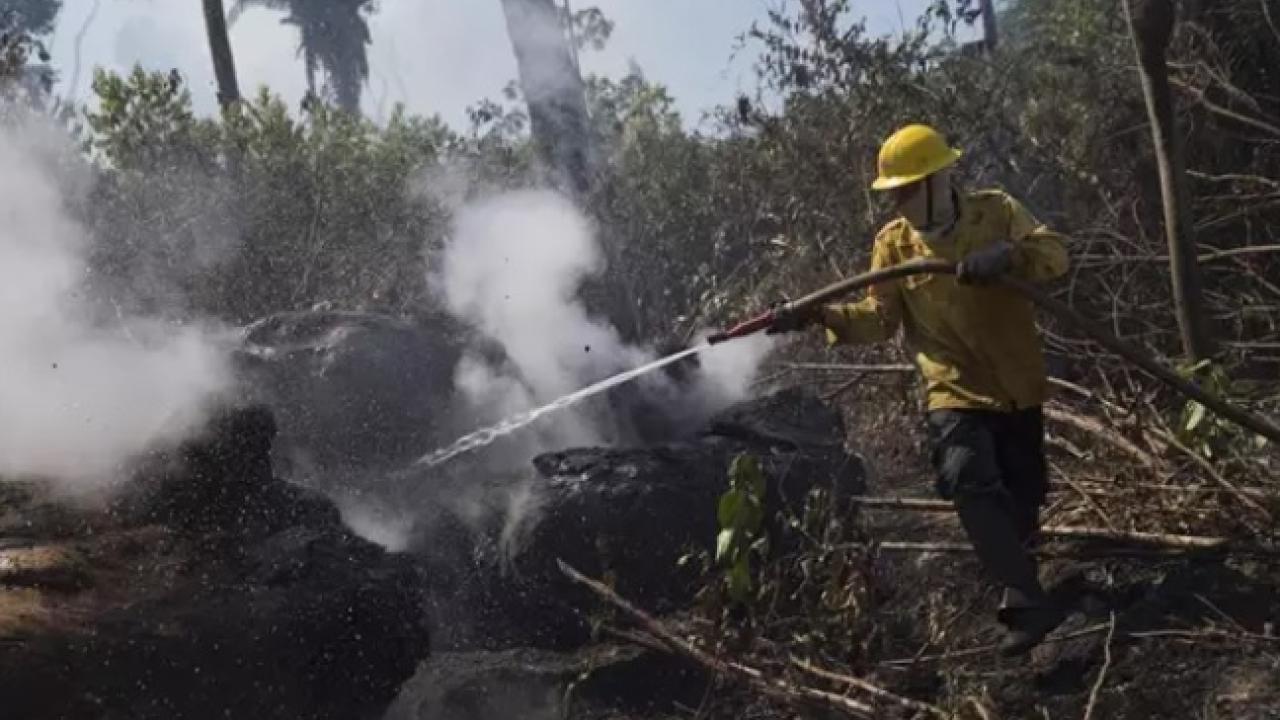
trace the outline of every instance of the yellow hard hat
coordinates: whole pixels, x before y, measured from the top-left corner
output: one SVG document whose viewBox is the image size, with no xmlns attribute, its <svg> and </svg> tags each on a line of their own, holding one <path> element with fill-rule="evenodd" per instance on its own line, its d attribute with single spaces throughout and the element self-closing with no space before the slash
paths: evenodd
<svg viewBox="0 0 1280 720">
<path fill-rule="evenodd" d="M 960 150 L 949 147 L 942 135 L 932 128 L 921 124 L 913 124 L 901 128 L 886 140 L 881 148 L 878 159 L 879 177 L 871 184 L 874 190 L 890 190 L 917 182 L 955 163 L 962 154 Z"/>
</svg>

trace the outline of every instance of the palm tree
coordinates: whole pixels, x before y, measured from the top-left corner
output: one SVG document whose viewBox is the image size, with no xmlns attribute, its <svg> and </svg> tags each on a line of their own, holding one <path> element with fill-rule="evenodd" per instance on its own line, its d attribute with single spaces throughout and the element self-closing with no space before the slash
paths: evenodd
<svg viewBox="0 0 1280 720">
<path fill-rule="evenodd" d="M 365 15 L 373 11 L 373 0 L 237 0 L 228 15 L 232 24 L 249 6 L 258 6 L 288 13 L 282 22 L 297 27 L 299 34 L 298 51 L 304 61 L 308 91 L 316 96 L 316 69 L 322 69 L 338 106 L 348 112 L 355 114 L 359 112 L 361 89 L 369 74 L 366 46 L 372 41 Z"/>
<path fill-rule="evenodd" d="M 47 35 L 54 29 L 56 18 L 61 8 L 62 0 L 5 0 L 3 9 L 0 9 L 0 31 L 11 31 L 35 37 Z"/>
</svg>

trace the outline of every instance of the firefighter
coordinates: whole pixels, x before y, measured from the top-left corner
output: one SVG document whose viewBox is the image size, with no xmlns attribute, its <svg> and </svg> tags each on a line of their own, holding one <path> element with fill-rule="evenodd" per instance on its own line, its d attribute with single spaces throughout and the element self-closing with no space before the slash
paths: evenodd
<svg viewBox="0 0 1280 720">
<path fill-rule="evenodd" d="M 951 501 L 985 571 L 1005 591 L 996 618 L 1007 629 L 1000 648 L 1007 655 L 1023 654 L 1040 642 L 1065 616 L 1043 589 L 1029 546 L 1034 542 L 1047 487 L 1042 406 L 1048 389 L 1046 365 L 1030 299 L 998 282 L 1006 274 L 1032 282 L 1046 282 L 1065 274 L 1069 264 L 1062 237 L 1042 225 L 1012 196 L 997 190 L 967 191 L 956 184 L 952 173 L 960 154 L 933 128 L 916 124 L 899 129 L 881 146 L 873 189 L 889 194 L 898 217 L 883 227 L 874 243 L 870 268 L 877 270 L 917 258 L 940 258 L 957 264 L 957 275 L 921 274 L 871 287 L 860 303 L 827 305 L 780 314 L 770 332 L 787 332 L 821 324 L 830 344 L 864 344 L 891 340 L 900 328 L 924 382 L 929 438 L 938 494 Z"/>
</svg>

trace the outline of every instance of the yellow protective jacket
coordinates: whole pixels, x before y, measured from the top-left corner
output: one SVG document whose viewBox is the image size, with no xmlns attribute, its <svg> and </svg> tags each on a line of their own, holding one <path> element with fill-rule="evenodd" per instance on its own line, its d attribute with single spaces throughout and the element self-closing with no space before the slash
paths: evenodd
<svg viewBox="0 0 1280 720">
<path fill-rule="evenodd" d="M 953 276 L 922 274 L 871 287 L 862 302 L 825 307 L 823 317 L 829 343 L 862 344 L 892 339 L 900 326 L 924 380 L 928 409 L 960 408 L 1011 411 L 1040 405 L 1046 400 L 1048 383 L 1041 341 L 1035 324 L 1033 302 L 1011 289 L 999 285 L 983 287 L 959 285 Z M 929 243 L 901 219 L 888 223 L 876 237 L 871 264 L 872 271 L 921 257 L 941 258 L 953 263 L 994 241 L 1006 240 L 1014 244 L 1012 275 L 1033 282 L 1049 281 L 1066 273 L 1069 261 L 1062 237 L 1038 222 L 1019 202 L 1004 192 L 992 190 L 960 194 L 958 222 L 948 237 Z"/>
</svg>

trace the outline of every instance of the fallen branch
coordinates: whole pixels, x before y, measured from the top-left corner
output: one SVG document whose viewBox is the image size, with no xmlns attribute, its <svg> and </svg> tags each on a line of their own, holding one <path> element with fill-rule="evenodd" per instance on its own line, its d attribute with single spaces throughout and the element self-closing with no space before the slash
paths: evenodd
<svg viewBox="0 0 1280 720">
<path fill-rule="evenodd" d="M 1124 531 L 1084 527 L 1060 526 L 1045 528 L 1041 531 L 1041 535 L 1066 538 L 1103 540 L 1122 542 L 1129 542 L 1175 548 L 1214 549 L 1226 547 L 1230 542 L 1228 538 L 1131 531 Z"/>
<path fill-rule="evenodd" d="M 1033 555 L 1043 558 L 1089 558 L 1104 557 L 1113 558 L 1132 557 L 1137 558 L 1164 557 L 1183 557 L 1188 549 L 1168 548 L 1114 548 L 1110 549 L 1052 548 L 1041 547 L 1031 551 Z M 969 543 L 955 542 L 886 541 L 877 543 L 843 545 L 842 548 L 896 552 L 970 554 L 974 552 L 973 548 Z M 1227 548 L 1212 548 L 1217 553 Z M 1196 552 L 1208 552 L 1208 549 L 1200 549 Z"/>
<path fill-rule="evenodd" d="M 1088 434 L 1135 459 L 1148 468 L 1156 468 L 1160 465 L 1156 458 L 1130 441 L 1114 429 L 1107 426 L 1095 419 L 1073 413 L 1060 406 L 1050 403 L 1043 408 L 1046 419 L 1066 425 Z"/>
<path fill-rule="evenodd" d="M 791 661 L 794 666 L 803 671 L 832 682 L 839 683 L 862 690 L 882 699 L 892 702 L 914 711 L 928 714 L 945 720 L 949 715 L 938 707 L 922 702 L 903 697 L 884 690 L 864 680 L 854 677 L 837 673 L 817 667 L 805 661 L 793 657 Z"/>
<path fill-rule="evenodd" d="M 1247 494 L 1239 487 L 1229 480 L 1221 473 L 1206 459 L 1173 437 L 1169 439 L 1170 444 L 1195 463 L 1228 492 L 1243 504 L 1258 513 L 1269 522 L 1273 520 L 1271 512 L 1263 505 L 1255 499 Z"/>
<path fill-rule="evenodd" d="M 724 661 L 712 656 L 675 635 L 656 620 L 603 584 L 587 577 L 562 561 L 556 560 L 561 572 L 572 581 L 584 586 L 599 597 L 622 611 L 641 626 L 670 652 L 683 656 L 715 675 L 734 676 L 767 696 L 790 704 L 815 703 L 856 718 L 877 718 L 873 705 L 825 691 L 789 683 L 783 680 L 766 678 L 761 671 L 742 664 Z"/>
<path fill-rule="evenodd" d="M 1115 524 L 1110 517 L 1096 500 L 1086 489 L 1055 465 L 1051 463 L 1050 466 L 1055 470 L 1065 483 L 1078 493 L 1084 501 L 1100 518 L 1110 531 L 1114 531 L 1118 530 Z"/>
<path fill-rule="evenodd" d="M 952 659 L 959 659 L 983 655 L 997 651 L 999 646 L 995 644 L 991 644 L 971 648 L 909 658 L 881 661 L 877 664 L 883 666 L 909 666 L 922 662 L 929 662 Z M 1110 624 L 1102 623 L 1077 631 L 1057 636 L 1050 636 L 1041 641 L 1040 645 L 1049 645 L 1096 634 L 1107 629 Z"/>
<path fill-rule="evenodd" d="M 1198 630 L 1167 629 L 1130 632 L 1115 630 L 1111 622 L 1096 624 L 1080 630 L 1057 636 L 1050 636 L 1042 641 L 1041 646 L 1059 643 L 1105 632 L 1114 633 L 1114 637 L 1131 639 L 1226 640 L 1238 643 L 1245 642 L 1255 642 L 1269 644 L 1280 644 L 1280 638 L 1254 633 L 1230 632 L 1213 628 Z M 909 666 L 922 662 L 930 662 L 979 656 L 994 652 L 998 649 L 998 645 L 991 644 L 966 649 L 916 657 L 881 661 L 876 664 L 886 667 L 900 667 Z"/>
<path fill-rule="evenodd" d="M 1116 624 L 1116 615 L 1112 612 L 1107 636 L 1104 646 L 1104 661 L 1097 678 L 1091 690 L 1089 698 L 1084 715 L 1084 720 L 1092 720 L 1093 715 L 1099 695 L 1112 661 L 1111 647 L 1115 632 Z"/>
<path fill-rule="evenodd" d="M 790 369 L 824 372 L 882 373 L 894 374 L 915 372 L 915 367 L 909 364 L 863 364 L 841 363 L 787 363 L 783 366 Z"/>
<path fill-rule="evenodd" d="M 1211 549 L 1224 548 L 1230 544 L 1230 539 L 1222 537 L 1198 536 L 1073 526 L 1055 526 L 1042 528 L 1040 532 L 1042 536 L 1076 539 L 1104 540 L 1118 542 L 1127 542 L 1164 547 L 1179 548 Z M 878 497 L 850 497 L 850 501 L 863 507 L 923 512 L 954 513 L 954 503 L 947 501 L 910 498 Z M 879 547 L 886 547 L 889 543 L 879 543 Z"/>
<path fill-rule="evenodd" d="M 869 508 L 932 512 L 954 512 L 954 504 L 948 501 L 911 498 L 893 497 L 854 496 L 848 499 L 852 503 Z"/>
<path fill-rule="evenodd" d="M 1276 442 L 1280 442 L 1280 427 L 1269 419 L 1255 413 L 1244 410 L 1185 379 L 1153 359 L 1144 352 L 1113 336 L 1069 306 L 1048 295 L 1035 285 L 1019 279 L 1006 276 L 1002 281 L 1007 285 L 1021 292 L 1046 311 L 1074 325 L 1096 342 L 1187 397 L 1197 401 L 1223 418 Z"/>
</svg>

